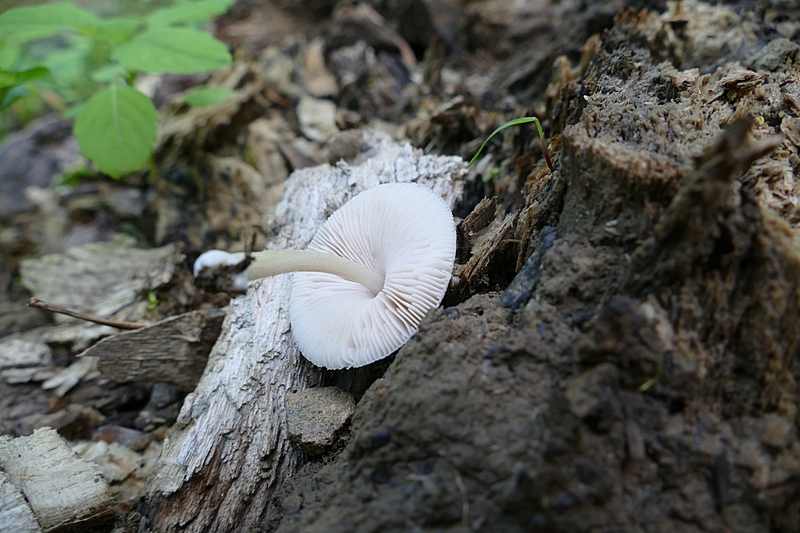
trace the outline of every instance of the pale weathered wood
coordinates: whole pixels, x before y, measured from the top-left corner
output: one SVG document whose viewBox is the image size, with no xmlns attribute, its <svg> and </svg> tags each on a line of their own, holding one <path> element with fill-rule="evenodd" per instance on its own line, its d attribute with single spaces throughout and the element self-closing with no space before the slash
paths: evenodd
<svg viewBox="0 0 800 533">
<path fill-rule="evenodd" d="M 246 296 L 234 300 L 204 374 L 195 392 L 187 396 L 173 435 L 167 439 L 161 461 L 145 487 L 143 511 L 153 532 L 185 531 L 196 532 L 246 531 L 272 517 L 272 492 L 281 479 L 295 472 L 298 455 L 289 444 L 280 418 L 286 394 L 320 383 L 322 373 L 300 356 L 291 335 L 287 304 L 290 292 L 290 274 L 257 281 Z M 373 157 L 358 165 L 321 166 L 294 172 L 287 182 L 283 198 L 277 207 L 269 249 L 304 249 L 326 218 L 355 194 L 382 183 L 415 181 L 430 187 L 453 207 L 463 188 L 464 165 L 460 158 L 425 156 L 408 145 L 396 145 L 367 132 L 364 139 Z"/>
<path fill-rule="evenodd" d="M 146 311 L 149 304 L 140 294 L 157 288 L 169 282 L 181 258 L 173 245 L 152 249 L 140 249 L 132 238 L 122 237 L 112 242 L 92 243 L 63 252 L 21 261 L 20 271 L 23 284 L 35 296 L 48 303 L 101 318 L 112 318 L 116 320 L 139 321 Z M 61 315 L 53 315 L 56 323 L 75 323 L 77 320 Z"/>
<path fill-rule="evenodd" d="M 13 485 L 4 472 L 0 471 L 0 530 L 19 533 L 41 533 L 41 529 L 25 499 L 21 492 Z"/>
<path fill-rule="evenodd" d="M 40 428 L 28 437 L 13 438 L 6 436 L 0 437 L 0 466 L 14 486 L 22 492 L 44 532 L 107 531 L 112 525 L 117 510 L 107 484 L 96 464 L 82 460 L 52 428 Z"/>
<path fill-rule="evenodd" d="M 223 311 L 210 310 L 190 312 L 166 319 L 140 329 L 107 337 L 83 352 L 82 357 L 96 357 L 98 369 L 103 376 L 120 383 L 133 382 L 163 382 L 171 384 L 187 392 L 194 389 L 204 370 L 209 353 L 220 332 L 224 316 Z"/>
<path fill-rule="evenodd" d="M 158 289 L 171 281 L 184 257 L 174 244 L 153 249 L 141 249 L 131 237 L 121 236 L 109 242 L 96 242 L 73 248 L 61 253 L 48 254 L 37 258 L 25 259 L 20 262 L 20 273 L 23 285 L 36 297 L 50 304 L 99 318 L 140 323 L 148 312 L 150 304 L 145 295 L 150 291 Z M 76 352 L 83 350 L 101 338 L 116 333 L 116 329 L 106 326 L 88 323 L 60 314 L 53 314 L 53 319 L 59 326 L 45 329 L 40 339 L 49 344 L 67 344 Z"/>
</svg>

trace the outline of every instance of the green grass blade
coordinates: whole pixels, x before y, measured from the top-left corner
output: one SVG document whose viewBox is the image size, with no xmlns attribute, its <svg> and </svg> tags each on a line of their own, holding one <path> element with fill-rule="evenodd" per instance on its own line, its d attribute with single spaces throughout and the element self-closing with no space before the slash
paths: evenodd
<svg viewBox="0 0 800 533">
<path fill-rule="evenodd" d="M 639 387 L 640 392 L 645 392 L 651 388 L 654 385 L 662 378 L 663 374 L 663 370 L 660 364 L 657 367 L 657 373 L 655 377 L 651 378 Z"/>
<path fill-rule="evenodd" d="M 523 117 L 510 120 L 499 127 L 485 140 L 469 163 L 468 168 L 472 166 L 479 156 L 488 142 L 498 133 L 509 127 L 533 122 L 535 123 L 540 137 L 544 144 L 544 133 L 540 121 L 535 117 Z"/>
</svg>

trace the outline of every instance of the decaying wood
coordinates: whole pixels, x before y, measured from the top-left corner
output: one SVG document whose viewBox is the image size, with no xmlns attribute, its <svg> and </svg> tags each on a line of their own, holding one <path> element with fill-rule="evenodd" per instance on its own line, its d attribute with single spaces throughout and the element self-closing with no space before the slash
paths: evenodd
<svg viewBox="0 0 800 533">
<path fill-rule="evenodd" d="M 172 106 L 159 129 L 155 150 L 156 157 L 164 163 L 177 160 L 180 154 L 193 151 L 193 149 L 215 143 L 223 143 L 226 135 L 226 126 L 241 121 L 249 122 L 265 112 L 264 98 L 258 98 L 263 85 L 260 81 L 250 82 L 245 81 L 253 76 L 253 67 L 246 63 L 239 63 L 220 71 L 209 80 L 208 85 L 238 90 L 234 97 L 209 107 L 186 107 L 183 101 L 184 94 L 174 96 L 170 102 Z"/>
<path fill-rule="evenodd" d="M 141 318 L 149 304 L 140 294 L 168 283 L 180 261 L 174 245 L 148 250 L 137 248 L 134 239 L 122 238 L 111 242 L 90 244 L 70 249 L 63 253 L 49 254 L 39 258 L 22 260 L 20 270 L 23 284 L 38 298 L 52 304 L 88 314 L 98 318 L 112 318 L 125 321 L 135 321 Z M 64 323 L 72 320 L 56 314 L 56 322 Z"/>
<path fill-rule="evenodd" d="M 698 169 L 688 177 L 664 213 L 655 229 L 654 235 L 637 248 L 635 252 L 632 285 L 641 286 L 648 265 L 657 262 L 664 264 L 651 274 L 646 284 L 651 287 L 665 284 L 674 279 L 686 279 L 698 258 L 715 253 L 713 244 L 708 244 L 719 239 L 718 232 L 711 230 L 730 202 L 731 191 L 734 180 L 755 161 L 773 151 L 783 141 L 778 135 L 759 141 L 753 141 L 749 134 L 752 123 L 751 119 L 741 118 L 733 122 L 718 140 L 713 148 L 698 161 Z"/>
<path fill-rule="evenodd" d="M 143 433 L 139 438 L 128 445 L 118 442 L 102 440 L 76 442 L 72 443 L 72 448 L 82 459 L 97 464 L 109 485 L 109 489 L 117 505 L 122 507 L 127 506 L 134 506 L 138 503 L 139 495 L 144 483 L 160 453 L 161 445 L 153 442 L 146 443 L 149 434 Z M 120 434 L 110 427 L 106 425 L 98 436 L 102 439 L 112 439 Z M 141 449 L 135 451 L 130 445 Z M 135 431 L 127 428 L 121 430 Z"/>
<path fill-rule="evenodd" d="M 28 437 L 0 437 L 0 466 L 9 480 L 24 495 L 43 532 L 66 532 L 77 531 L 86 532 L 107 530 L 114 521 L 116 507 L 98 466 L 79 458 L 54 429 L 40 428 Z"/>
<path fill-rule="evenodd" d="M 481 232 L 495 220 L 497 209 L 497 197 L 484 198 L 478 203 L 470 214 L 457 225 L 457 237 L 458 246 L 456 258 L 456 262 L 460 264 L 464 264 L 468 261 L 475 251 L 478 234 Z"/>
<path fill-rule="evenodd" d="M 496 197 L 482 199 L 470 214 L 457 227 L 458 245 L 454 275 L 458 278 L 458 282 L 448 293 L 445 300 L 445 306 L 454 305 L 465 300 L 471 295 L 496 288 L 490 284 L 497 286 L 497 280 L 504 280 L 510 282 L 521 265 L 514 267 L 519 264 L 519 258 L 523 253 L 522 243 L 530 239 L 532 232 L 531 225 L 521 212 L 503 214 L 498 208 L 498 202 Z"/>
<path fill-rule="evenodd" d="M 15 487 L 4 473 L 0 470 L 0 524 L 6 530 L 21 533 L 41 533 L 41 529 L 25 499 L 21 492 Z"/>
<path fill-rule="evenodd" d="M 93 357 L 81 357 L 67 367 L 59 371 L 52 377 L 43 382 L 42 387 L 45 390 L 49 390 L 54 389 L 54 394 L 58 397 L 62 397 L 80 382 L 84 378 L 97 371 L 97 360 Z"/>
<path fill-rule="evenodd" d="M 152 531 L 245 531 L 274 516 L 272 493 L 279 481 L 295 472 L 298 456 L 288 442 L 280 417 L 286 393 L 302 390 L 321 381 L 321 372 L 300 356 L 291 336 L 287 304 L 290 291 L 290 276 L 279 276 L 258 281 L 244 297 L 234 299 L 204 374 L 195 392 L 187 396 L 173 434 L 168 438 L 159 465 L 145 487 L 143 509 Z M 295 172 L 287 182 L 284 195 L 276 210 L 273 235 L 267 249 L 304 249 L 325 219 L 355 194 L 382 183 L 414 181 L 430 187 L 453 206 L 461 193 L 464 167 L 459 158 L 424 156 L 409 146 L 378 141 L 367 132 L 363 141 L 373 156 L 360 165 L 320 166 Z"/>
<path fill-rule="evenodd" d="M 82 357 L 97 357 L 97 369 L 106 377 L 117 382 L 166 382 L 188 392 L 194 389 L 202 374 L 211 348 L 219 335 L 225 313 L 217 310 L 195 311 L 166 319 L 152 325 L 106 338 L 84 351 Z"/>
<path fill-rule="evenodd" d="M 466 299 L 467 296 L 488 288 L 491 268 L 491 263 L 503 262 L 506 266 L 515 264 L 507 259 L 517 257 L 519 239 L 515 239 L 515 232 L 518 218 L 517 214 L 509 214 L 504 217 L 493 220 L 479 231 L 469 236 L 467 242 L 471 245 L 470 256 L 466 264 L 457 266 L 454 270 L 460 281 L 450 298 L 454 296 L 456 301 Z"/>
</svg>

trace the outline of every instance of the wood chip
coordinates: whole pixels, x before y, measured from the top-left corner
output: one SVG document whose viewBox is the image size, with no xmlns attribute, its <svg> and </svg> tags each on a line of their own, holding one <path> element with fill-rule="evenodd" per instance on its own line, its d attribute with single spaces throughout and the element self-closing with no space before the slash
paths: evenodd
<svg viewBox="0 0 800 533">
<path fill-rule="evenodd" d="M 98 466 L 81 459 L 53 429 L 41 428 L 28 437 L 13 438 L 6 436 L 0 438 L 0 465 L 8 478 L 23 494 L 44 532 L 89 531 L 111 525 L 115 517 L 116 507 Z"/>
<path fill-rule="evenodd" d="M 34 515 L 21 492 L 16 488 L 2 471 L 0 471 L 0 523 L 6 531 L 21 533 L 41 533 L 41 529 L 38 524 Z"/>
</svg>

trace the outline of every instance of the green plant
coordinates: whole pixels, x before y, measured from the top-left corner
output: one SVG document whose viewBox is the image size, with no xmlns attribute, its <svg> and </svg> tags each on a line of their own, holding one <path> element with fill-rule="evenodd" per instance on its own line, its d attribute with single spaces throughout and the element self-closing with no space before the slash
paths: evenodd
<svg viewBox="0 0 800 533">
<path fill-rule="evenodd" d="M 487 174 L 483 177 L 483 181 L 486 182 L 490 181 L 495 178 L 495 177 L 501 173 L 501 169 L 498 167 L 492 167 Z"/>
<path fill-rule="evenodd" d="M 639 387 L 640 392 L 645 392 L 657 383 L 663 377 L 663 372 L 662 365 L 658 364 L 657 367 L 657 372 L 655 376 L 651 378 Z"/>
<path fill-rule="evenodd" d="M 532 122 L 535 123 L 536 127 L 542 143 L 542 146 L 546 163 L 550 171 L 555 171 L 550 158 L 543 130 L 540 121 L 535 117 L 522 117 L 520 118 L 514 119 L 505 123 L 492 132 L 492 133 L 482 144 L 469 163 L 468 168 L 472 166 L 479 156 L 490 139 L 498 133 L 509 127 Z M 495 175 L 494 173 L 489 179 Z"/>
<path fill-rule="evenodd" d="M 18 71 L 14 71 L 0 70 L 0 111 L 4 110 L 17 100 L 26 94 L 27 90 L 25 84 L 33 80 L 49 78 L 49 73 L 47 69 L 43 67 L 34 67 L 34 68 Z"/>
<path fill-rule="evenodd" d="M 235 0 L 185 1 L 158 9 L 147 16 L 104 18 L 65 2 L 12 9 L 0 15 L 0 112 L 38 87 L 54 88 L 70 107 L 65 114 L 75 118 L 74 129 L 82 154 L 95 162 L 101 171 L 115 178 L 142 168 L 151 156 L 159 119 L 158 113 L 150 98 L 133 88 L 138 73 L 163 73 L 190 74 L 214 71 L 229 65 L 232 59 L 225 44 L 195 26 L 201 25 L 211 17 L 226 12 Z M 197 91 L 190 105 L 211 105 L 230 97 L 231 93 L 225 89 L 209 88 L 210 92 Z"/>
<path fill-rule="evenodd" d="M 55 182 L 57 184 L 73 188 L 78 186 L 84 178 L 92 176 L 94 173 L 88 166 L 79 166 L 68 171 L 56 177 Z"/>
</svg>

